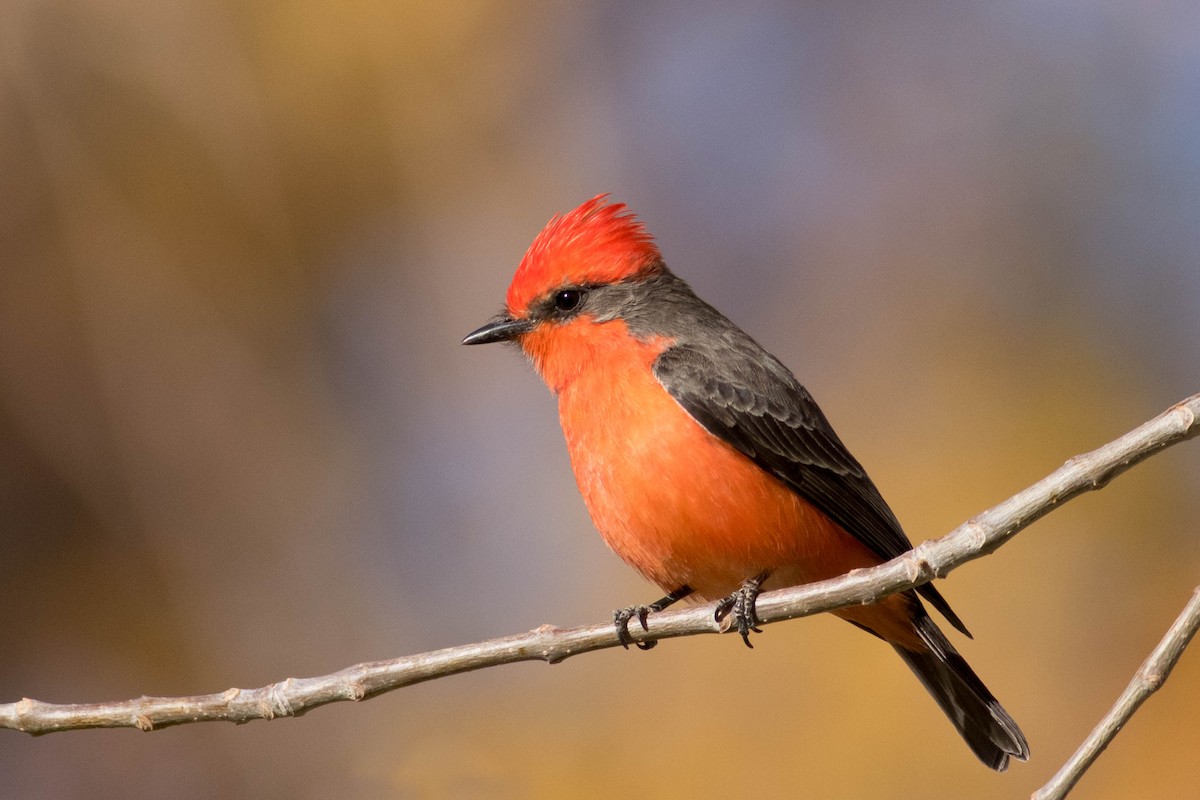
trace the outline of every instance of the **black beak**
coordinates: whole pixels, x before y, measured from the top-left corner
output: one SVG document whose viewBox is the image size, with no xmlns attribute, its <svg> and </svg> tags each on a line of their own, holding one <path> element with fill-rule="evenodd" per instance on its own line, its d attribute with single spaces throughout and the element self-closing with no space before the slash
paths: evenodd
<svg viewBox="0 0 1200 800">
<path fill-rule="evenodd" d="M 533 324 L 527 320 L 515 319 L 505 316 L 500 316 L 467 335 L 461 343 L 467 345 L 485 344 L 489 343 L 511 341 L 519 336 L 532 330 Z"/>
</svg>

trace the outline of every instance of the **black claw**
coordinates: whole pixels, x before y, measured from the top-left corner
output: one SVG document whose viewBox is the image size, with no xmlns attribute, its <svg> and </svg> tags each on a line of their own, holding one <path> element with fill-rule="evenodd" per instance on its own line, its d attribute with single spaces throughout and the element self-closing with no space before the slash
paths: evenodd
<svg viewBox="0 0 1200 800">
<path fill-rule="evenodd" d="M 657 645 L 657 640 L 652 640 L 635 642 L 629 634 L 629 621 L 636 618 L 644 631 L 649 631 L 647 619 L 649 613 L 661 611 L 681 599 L 691 594 L 693 590 L 689 586 L 684 585 L 657 601 L 648 605 L 638 605 L 615 610 L 613 614 L 613 620 L 618 639 L 623 648 L 627 649 L 632 642 L 641 650 L 649 650 Z"/>
<path fill-rule="evenodd" d="M 637 618 L 643 630 L 648 631 L 647 615 L 653 608 L 646 606 L 639 606 L 634 609 Z M 659 643 L 655 640 L 644 641 L 634 642 L 638 649 L 645 651 L 653 648 Z"/>
<path fill-rule="evenodd" d="M 636 617 L 643 621 L 643 626 L 645 625 L 644 616 L 638 613 L 640 607 L 634 606 L 614 610 L 613 615 L 613 620 L 619 642 L 624 649 L 629 650 L 629 645 L 635 641 L 630 637 L 628 629 L 629 621 Z"/>
<path fill-rule="evenodd" d="M 749 637 L 751 632 L 761 633 L 755 606 L 756 600 L 769 573 L 765 572 L 747 580 L 732 594 L 719 603 L 714 613 L 714 620 L 719 623 L 732 613 L 734 626 L 748 648 L 754 649 Z"/>
<path fill-rule="evenodd" d="M 715 622 L 720 623 L 727 617 L 734 604 L 734 595 L 724 599 L 718 603 L 715 609 L 713 617 Z"/>
<path fill-rule="evenodd" d="M 640 650 L 650 650 L 658 643 L 655 641 L 640 642 L 634 640 L 629 634 L 629 627 L 630 621 L 636 619 L 644 631 L 648 631 L 647 617 L 650 612 L 658 609 L 645 605 L 637 605 L 615 610 L 613 614 L 613 620 L 619 641 L 623 648 L 628 649 L 630 644 L 635 644 Z"/>
</svg>

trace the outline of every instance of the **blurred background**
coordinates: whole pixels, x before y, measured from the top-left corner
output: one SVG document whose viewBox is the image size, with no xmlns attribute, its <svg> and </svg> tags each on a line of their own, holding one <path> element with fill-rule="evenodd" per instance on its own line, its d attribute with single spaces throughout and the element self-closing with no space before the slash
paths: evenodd
<svg viewBox="0 0 1200 800">
<path fill-rule="evenodd" d="M 606 190 L 642 215 L 674 270 L 798 372 L 917 540 L 940 535 L 1085 450 L 1106 442 L 1200 388 L 1200 11 L 1196 2 L 597 4 L 482 2 L 199 2 L 7 0 L 0 8 L 0 701 L 78 702 L 222 691 L 557 624 L 586 624 L 659 595 L 610 554 L 592 529 L 570 473 L 552 398 L 513 350 L 460 348 L 460 337 L 492 315 L 527 244 L 552 215 Z M 0 731 L 0 794 L 18 799 L 119 796 L 345 798 L 705 797 L 1020 797 L 1047 780 L 1108 707 L 1197 585 L 1200 445 L 1174 449 L 1038 523 L 995 555 L 956 571 L 942 588 L 978 638 L 959 647 L 1029 735 L 1034 760 L 997 776 L 980 766 L 890 649 L 831 617 L 772 626 L 750 652 L 733 639 L 672 640 L 651 653 L 607 651 L 553 666 L 526 664 L 461 676 L 275 723 L 65 733 L 37 739 Z M 1200 654 L 1192 653 L 1082 782 L 1081 798 L 1176 797 L 1199 794 Z"/>
</svg>

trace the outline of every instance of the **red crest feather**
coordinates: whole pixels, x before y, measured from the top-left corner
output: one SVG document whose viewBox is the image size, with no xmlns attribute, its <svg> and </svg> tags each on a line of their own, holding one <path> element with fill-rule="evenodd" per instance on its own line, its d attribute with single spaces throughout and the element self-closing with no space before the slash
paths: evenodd
<svg viewBox="0 0 1200 800">
<path fill-rule="evenodd" d="M 605 204 L 608 194 L 601 194 L 566 214 L 555 216 L 537 236 L 522 259 L 507 292 L 507 308 L 510 315 L 523 316 L 531 302 L 551 290 L 564 285 L 612 283 L 652 272 L 661 265 L 661 255 L 651 236 L 640 221 L 621 203 Z"/>
</svg>

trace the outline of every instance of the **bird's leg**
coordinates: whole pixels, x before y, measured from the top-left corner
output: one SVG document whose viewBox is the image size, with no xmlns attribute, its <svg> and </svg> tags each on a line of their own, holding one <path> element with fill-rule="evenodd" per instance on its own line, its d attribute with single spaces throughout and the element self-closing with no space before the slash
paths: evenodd
<svg viewBox="0 0 1200 800">
<path fill-rule="evenodd" d="M 638 605 L 615 610 L 613 614 L 613 620 L 620 643 L 626 650 L 633 640 L 629 637 L 628 628 L 630 620 L 636 618 L 644 630 L 648 630 L 647 617 L 649 613 L 661 611 L 678 601 L 692 594 L 693 589 L 685 584 L 657 601 L 647 605 Z M 639 649 L 648 650 L 656 645 L 658 641 L 653 640 L 644 642 L 634 642 Z"/>
<path fill-rule="evenodd" d="M 744 581 L 739 589 L 718 604 L 714 614 L 715 621 L 722 622 L 732 611 L 734 624 L 747 647 L 754 648 L 749 639 L 750 632 L 762 633 L 757 626 L 758 622 L 755 607 L 756 599 L 761 592 L 763 584 L 770 575 L 770 571 L 765 571 Z"/>
</svg>

